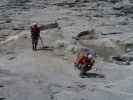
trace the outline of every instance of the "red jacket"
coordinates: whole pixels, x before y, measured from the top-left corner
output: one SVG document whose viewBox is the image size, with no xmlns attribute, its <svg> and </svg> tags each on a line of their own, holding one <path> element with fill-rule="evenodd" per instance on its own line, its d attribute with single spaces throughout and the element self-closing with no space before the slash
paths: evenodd
<svg viewBox="0 0 133 100">
<path fill-rule="evenodd" d="M 36 25 L 31 27 L 31 32 L 32 36 L 39 36 L 40 34 L 40 28 Z"/>
<path fill-rule="evenodd" d="M 88 58 L 84 56 L 80 59 L 79 60 L 77 63 L 80 64 L 91 64 L 91 59 L 88 59 Z"/>
</svg>

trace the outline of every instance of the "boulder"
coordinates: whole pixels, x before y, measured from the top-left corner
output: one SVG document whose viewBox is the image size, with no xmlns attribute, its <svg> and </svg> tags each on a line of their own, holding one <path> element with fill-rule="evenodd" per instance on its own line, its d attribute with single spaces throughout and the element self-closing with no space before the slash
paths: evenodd
<svg viewBox="0 0 133 100">
<path fill-rule="evenodd" d="M 51 29 L 58 28 L 59 26 L 60 25 L 56 22 L 52 23 L 51 23 L 44 25 L 40 25 L 40 29 L 42 30 Z"/>
<path fill-rule="evenodd" d="M 97 37 L 94 29 L 90 30 L 88 30 L 80 32 L 76 37 L 76 38 L 85 39 L 96 39 Z"/>
<path fill-rule="evenodd" d="M 69 44 L 69 42 L 64 40 L 59 40 L 55 41 L 55 43 L 53 45 L 54 48 L 63 48 L 61 47 L 66 48 Z"/>
<path fill-rule="evenodd" d="M 123 45 L 125 49 L 125 51 L 129 52 L 127 51 L 133 51 L 133 38 L 128 38 L 127 40 L 123 41 Z"/>
<path fill-rule="evenodd" d="M 117 43 L 110 39 L 106 38 L 107 39 L 100 39 L 86 40 L 80 40 L 80 44 L 81 44 L 85 46 L 93 49 L 96 53 L 98 55 L 106 59 L 107 60 L 111 59 L 110 58 L 110 56 L 120 55 L 124 53 L 124 51 Z"/>
<path fill-rule="evenodd" d="M 131 9 L 133 9 L 133 5 L 120 5 L 122 6 L 117 6 L 112 9 L 116 10 L 121 12 L 119 13 L 126 15 L 133 14 L 133 10 Z"/>
</svg>

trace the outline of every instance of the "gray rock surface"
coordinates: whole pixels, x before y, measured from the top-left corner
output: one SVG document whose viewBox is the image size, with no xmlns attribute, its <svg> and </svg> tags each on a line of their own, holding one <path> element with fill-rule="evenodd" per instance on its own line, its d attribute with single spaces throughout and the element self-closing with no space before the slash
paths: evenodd
<svg viewBox="0 0 133 100">
<path fill-rule="evenodd" d="M 123 54 L 133 56 L 132 46 L 133 28 L 133 16 L 132 9 L 133 4 L 132 0 L 65 0 L 0 0 L 0 100 L 133 100 L 133 90 L 132 86 L 133 80 L 133 70 L 132 65 L 125 65 L 121 66 L 111 62 L 107 62 L 103 60 L 103 56 L 99 55 L 97 59 L 93 69 L 88 73 L 86 78 L 81 78 L 78 76 L 79 72 L 78 70 L 74 70 L 73 62 L 75 55 L 79 48 L 84 47 L 79 41 L 72 39 L 72 37 L 77 36 L 81 32 L 94 29 L 96 34 L 96 39 L 89 40 L 88 38 L 84 39 L 80 39 L 80 41 L 84 41 L 87 45 L 91 45 L 95 46 L 100 49 L 104 46 L 100 52 L 105 55 L 110 57 L 110 53 L 112 54 L 121 53 L 122 48 L 118 48 L 118 46 L 123 46 L 130 51 Z M 33 22 L 37 22 L 42 28 L 41 32 L 41 36 L 45 45 L 54 47 L 53 51 L 40 49 L 36 52 L 31 51 L 30 26 Z M 39 42 L 38 48 L 42 47 L 40 40 Z M 109 50 L 109 52 L 105 52 L 104 50 Z M 130 46 L 127 44 L 131 44 Z M 113 34 L 118 33 L 120 34 Z"/>
</svg>

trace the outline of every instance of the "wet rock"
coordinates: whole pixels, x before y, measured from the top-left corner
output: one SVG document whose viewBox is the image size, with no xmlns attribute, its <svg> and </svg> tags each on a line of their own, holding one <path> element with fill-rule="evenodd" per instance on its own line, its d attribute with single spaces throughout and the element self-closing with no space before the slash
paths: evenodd
<svg viewBox="0 0 133 100">
<path fill-rule="evenodd" d="M 96 34 L 94 29 L 93 28 L 90 32 L 89 30 L 80 32 L 76 37 L 78 39 L 96 39 Z"/>
<path fill-rule="evenodd" d="M 133 7 L 132 5 L 124 5 L 120 6 L 117 6 L 112 9 L 120 11 L 120 13 L 126 15 L 133 14 L 133 9 L 132 11 Z"/>
<path fill-rule="evenodd" d="M 80 2 L 82 0 L 75 0 L 75 2 Z"/>
<path fill-rule="evenodd" d="M 133 50 L 133 38 L 131 37 L 129 38 L 128 39 L 124 41 L 122 45 L 125 47 L 125 51 L 128 52 Z"/>
<path fill-rule="evenodd" d="M 13 27 L 12 30 L 25 30 L 25 27 Z"/>
<path fill-rule="evenodd" d="M 112 40 L 110 39 L 94 39 L 92 40 L 81 40 L 79 41 L 81 45 L 85 46 L 89 48 L 91 48 L 95 51 L 97 55 L 102 57 L 106 60 L 109 60 L 110 59 L 110 55 L 111 56 L 119 55 L 124 53 L 124 50 L 116 43 Z"/>
<path fill-rule="evenodd" d="M 4 22 L 7 23 L 11 23 L 12 20 L 10 19 L 8 19 Z"/>
<path fill-rule="evenodd" d="M 11 23 L 12 20 L 10 19 L 2 19 L 4 20 L 0 21 L 0 24 L 9 23 Z"/>
<path fill-rule="evenodd" d="M 103 87 L 110 88 L 114 85 L 107 85 Z"/>
<path fill-rule="evenodd" d="M 13 60 L 17 57 L 9 57 L 8 60 Z"/>
<path fill-rule="evenodd" d="M 60 25 L 56 22 L 54 23 L 47 24 L 45 25 L 41 25 L 40 28 L 42 30 L 51 29 L 60 27 L 58 26 Z"/>
<path fill-rule="evenodd" d="M 130 65 L 131 61 L 133 61 L 133 57 L 123 56 L 115 56 L 111 58 L 113 59 L 112 60 L 116 62 L 114 63 L 126 65 Z"/>
<path fill-rule="evenodd" d="M 101 35 L 111 35 L 122 34 L 122 32 L 113 32 L 109 33 L 101 33 Z"/>
<path fill-rule="evenodd" d="M 74 45 L 68 45 L 68 48 L 67 46 L 66 51 L 70 52 L 74 54 L 78 52 L 79 51 L 79 47 Z"/>
<path fill-rule="evenodd" d="M 79 1 L 73 1 L 75 0 L 70 1 L 72 0 L 69 1 L 65 0 L 67 1 L 63 1 L 61 2 L 55 3 L 56 6 L 69 7 L 69 8 L 74 7 L 77 3 Z"/>
<path fill-rule="evenodd" d="M 94 17 L 100 18 L 105 17 L 101 14 L 95 14 Z"/>
<path fill-rule="evenodd" d="M 4 97 L 0 97 L 0 100 L 5 100 L 7 98 Z"/>
<path fill-rule="evenodd" d="M 55 48 L 62 48 L 63 46 L 63 48 L 68 46 L 69 44 L 69 42 L 64 40 L 57 40 L 56 42 L 55 40 L 54 47 Z"/>
<path fill-rule="evenodd" d="M 1 30 L 0 33 L 0 38 L 3 39 L 1 38 L 5 39 L 5 38 L 13 33 L 12 30 Z"/>
<path fill-rule="evenodd" d="M 89 0 L 75 0 L 75 2 L 79 2 L 82 3 L 80 2 L 86 3 L 91 1 Z"/>
<path fill-rule="evenodd" d="M 0 88 L 3 88 L 4 86 L 5 85 L 0 85 Z"/>
<path fill-rule="evenodd" d="M 112 3 L 116 3 L 121 1 L 123 0 L 107 0 Z"/>
</svg>

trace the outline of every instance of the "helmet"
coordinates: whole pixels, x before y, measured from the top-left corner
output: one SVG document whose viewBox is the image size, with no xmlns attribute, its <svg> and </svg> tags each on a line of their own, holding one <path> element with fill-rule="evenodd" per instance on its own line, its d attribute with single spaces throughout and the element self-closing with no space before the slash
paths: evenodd
<svg viewBox="0 0 133 100">
<path fill-rule="evenodd" d="M 37 23 L 32 23 L 31 27 L 32 25 L 32 27 L 37 26 Z"/>
<path fill-rule="evenodd" d="M 94 57 L 90 54 L 86 57 L 88 57 L 88 59 L 92 59 Z"/>
</svg>

